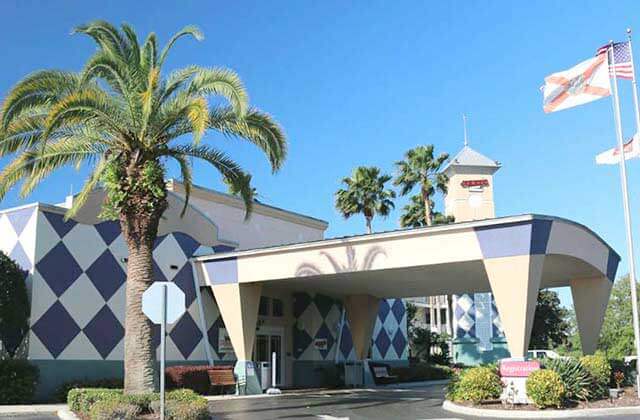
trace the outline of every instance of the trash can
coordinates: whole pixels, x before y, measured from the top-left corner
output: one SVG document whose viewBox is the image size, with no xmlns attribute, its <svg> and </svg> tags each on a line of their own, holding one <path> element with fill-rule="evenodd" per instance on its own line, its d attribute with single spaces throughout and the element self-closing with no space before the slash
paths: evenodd
<svg viewBox="0 0 640 420">
<path fill-rule="evenodd" d="M 263 391 L 271 387 L 271 363 L 269 362 L 260 362 L 260 371 L 261 387 Z"/>
<path fill-rule="evenodd" d="M 358 387 L 363 385 L 363 363 L 360 361 L 349 361 L 344 363 L 345 375 L 345 385 L 352 387 Z"/>
</svg>

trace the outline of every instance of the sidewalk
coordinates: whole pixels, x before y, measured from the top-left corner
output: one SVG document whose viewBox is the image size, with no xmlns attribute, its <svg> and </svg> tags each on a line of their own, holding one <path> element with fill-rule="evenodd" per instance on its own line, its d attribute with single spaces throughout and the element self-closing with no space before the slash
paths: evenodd
<svg viewBox="0 0 640 420">
<path fill-rule="evenodd" d="M 68 408 L 66 404 L 35 404 L 33 405 L 0 405 L 0 416 L 27 414 L 50 413 L 55 413 L 59 410 Z"/>
</svg>

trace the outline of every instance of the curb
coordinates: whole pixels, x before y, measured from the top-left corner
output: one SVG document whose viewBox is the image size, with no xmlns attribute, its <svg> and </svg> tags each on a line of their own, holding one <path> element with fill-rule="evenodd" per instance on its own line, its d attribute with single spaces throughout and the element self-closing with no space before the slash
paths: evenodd
<svg viewBox="0 0 640 420">
<path fill-rule="evenodd" d="M 387 389 L 409 389 L 426 387 L 430 386 L 445 385 L 449 383 L 452 379 L 442 379 L 438 380 L 422 381 L 413 382 L 409 382 L 397 383 L 379 386 L 373 389 L 378 389 L 382 390 Z"/>
<path fill-rule="evenodd" d="M 6 405 L 4 406 L 0 405 L 0 417 L 4 416 L 15 415 L 35 414 L 50 413 L 54 413 L 63 408 L 66 407 L 66 404 L 36 404 L 34 405 Z"/>
<path fill-rule="evenodd" d="M 480 417 L 495 418 L 524 419 L 557 418 L 601 418 L 605 416 L 632 414 L 636 414 L 640 415 L 640 406 L 608 408 L 596 408 L 568 410 L 545 410 L 527 411 L 484 409 L 459 405 L 445 399 L 442 405 L 443 409 L 453 413 Z"/>
<path fill-rule="evenodd" d="M 59 419 L 66 420 L 79 420 L 79 418 L 72 412 L 68 409 L 61 409 L 56 412 L 56 414 Z"/>
</svg>

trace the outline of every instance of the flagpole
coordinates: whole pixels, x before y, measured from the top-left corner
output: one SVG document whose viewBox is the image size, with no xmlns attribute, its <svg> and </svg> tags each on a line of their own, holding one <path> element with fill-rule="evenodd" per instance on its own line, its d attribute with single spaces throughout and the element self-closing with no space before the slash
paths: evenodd
<svg viewBox="0 0 640 420">
<path fill-rule="evenodd" d="M 610 41 L 609 53 L 611 54 L 611 65 L 613 77 L 613 94 L 614 116 L 618 147 L 620 151 L 620 157 L 619 164 L 626 229 L 626 236 L 628 252 L 629 266 L 629 278 L 631 291 L 633 324 L 636 352 L 636 366 L 638 374 L 636 377 L 636 390 L 640 398 L 640 335 L 638 319 L 638 314 L 636 290 L 635 267 L 635 263 L 630 211 L 627 181 L 625 152 L 622 132 L 616 70 L 615 65 L 614 42 Z"/>
<path fill-rule="evenodd" d="M 636 388 L 639 398 L 640 396 L 640 324 L 638 321 L 638 299 L 636 286 L 635 271 L 633 268 L 633 260 L 631 266 L 634 274 L 629 276 L 629 281 L 631 284 L 631 308 L 633 316 L 633 332 L 636 344 Z M 629 58 L 631 61 L 631 81 L 633 88 L 633 104 L 635 109 L 636 125 L 636 133 L 640 133 L 640 110 L 638 110 L 638 88 L 636 84 L 636 73 L 635 64 L 633 61 L 633 49 L 631 46 L 631 28 L 627 28 L 627 36 L 629 44 Z M 624 161 L 624 150 L 621 156 Z M 637 146 L 634 141 L 632 143 L 636 148 Z M 615 66 L 614 68 L 614 78 L 615 76 Z M 616 91 L 617 89 L 617 81 L 616 83 Z M 631 245 L 633 248 L 633 243 Z"/>
</svg>

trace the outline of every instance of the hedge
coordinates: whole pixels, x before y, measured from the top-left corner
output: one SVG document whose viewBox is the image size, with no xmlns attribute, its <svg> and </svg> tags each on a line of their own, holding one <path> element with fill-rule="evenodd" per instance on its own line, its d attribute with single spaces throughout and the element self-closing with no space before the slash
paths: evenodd
<svg viewBox="0 0 640 420">
<path fill-rule="evenodd" d="M 15 262 L 0 250 L 0 340 L 11 358 L 15 357 L 15 354 L 23 340 L 29 328 L 30 304 L 28 297 L 25 281 L 26 272 Z"/>
<path fill-rule="evenodd" d="M 159 393 L 124 395 L 122 389 L 91 388 L 77 388 L 69 391 L 68 398 L 69 408 L 76 413 L 92 420 L 100 420 L 110 418 L 127 419 L 136 417 L 127 417 L 134 415 L 147 414 L 158 411 L 157 406 L 159 402 Z M 202 417 L 204 412 L 208 416 L 207 400 L 191 390 L 184 389 L 170 391 L 166 393 L 167 411 L 167 420 L 174 419 L 196 420 L 209 417 Z M 170 412 L 174 413 L 173 417 L 168 416 Z"/>
<path fill-rule="evenodd" d="M 176 366 L 168 367 L 165 372 L 165 377 L 168 390 L 169 389 L 183 388 L 190 389 L 199 394 L 208 394 L 211 388 L 208 370 L 213 368 L 211 366 L 203 365 L 201 366 Z"/>
<path fill-rule="evenodd" d="M 527 395 L 534 403 L 539 408 L 554 407 L 561 408 L 565 396 L 565 387 L 559 374 L 553 370 L 547 369 L 541 369 L 531 373 L 526 380 L 526 389 Z"/>
<path fill-rule="evenodd" d="M 406 367 L 391 367 L 391 375 L 397 376 L 398 382 L 408 382 L 432 380 L 442 379 L 446 379 L 451 377 L 453 373 L 452 369 L 446 366 L 428 364 L 424 363 L 420 363 L 415 365 Z"/>
<path fill-rule="evenodd" d="M 491 367 L 476 367 L 461 372 L 458 376 L 454 378 L 447 388 L 447 398 L 456 401 L 469 401 L 476 404 L 486 400 L 493 400 L 499 398 L 503 386 L 496 370 Z"/>
<path fill-rule="evenodd" d="M 61 384 L 52 395 L 51 400 L 53 402 L 67 402 L 68 393 L 71 389 L 78 388 L 89 388 L 112 389 L 116 389 L 123 388 L 123 380 L 119 378 L 105 378 L 103 379 L 97 379 L 93 380 L 87 379 L 78 379 Z"/>
<path fill-rule="evenodd" d="M 591 394 L 595 397 L 604 397 L 608 395 L 608 389 L 611 379 L 611 366 L 605 356 L 598 353 L 597 354 L 584 356 L 580 358 L 580 362 L 588 372 L 591 378 Z"/>
<path fill-rule="evenodd" d="M 39 378 L 39 369 L 25 360 L 15 359 L 7 359 L 5 360 L 0 360 L 0 404 L 23 404 L 32 403 Z"/>
</svg>

